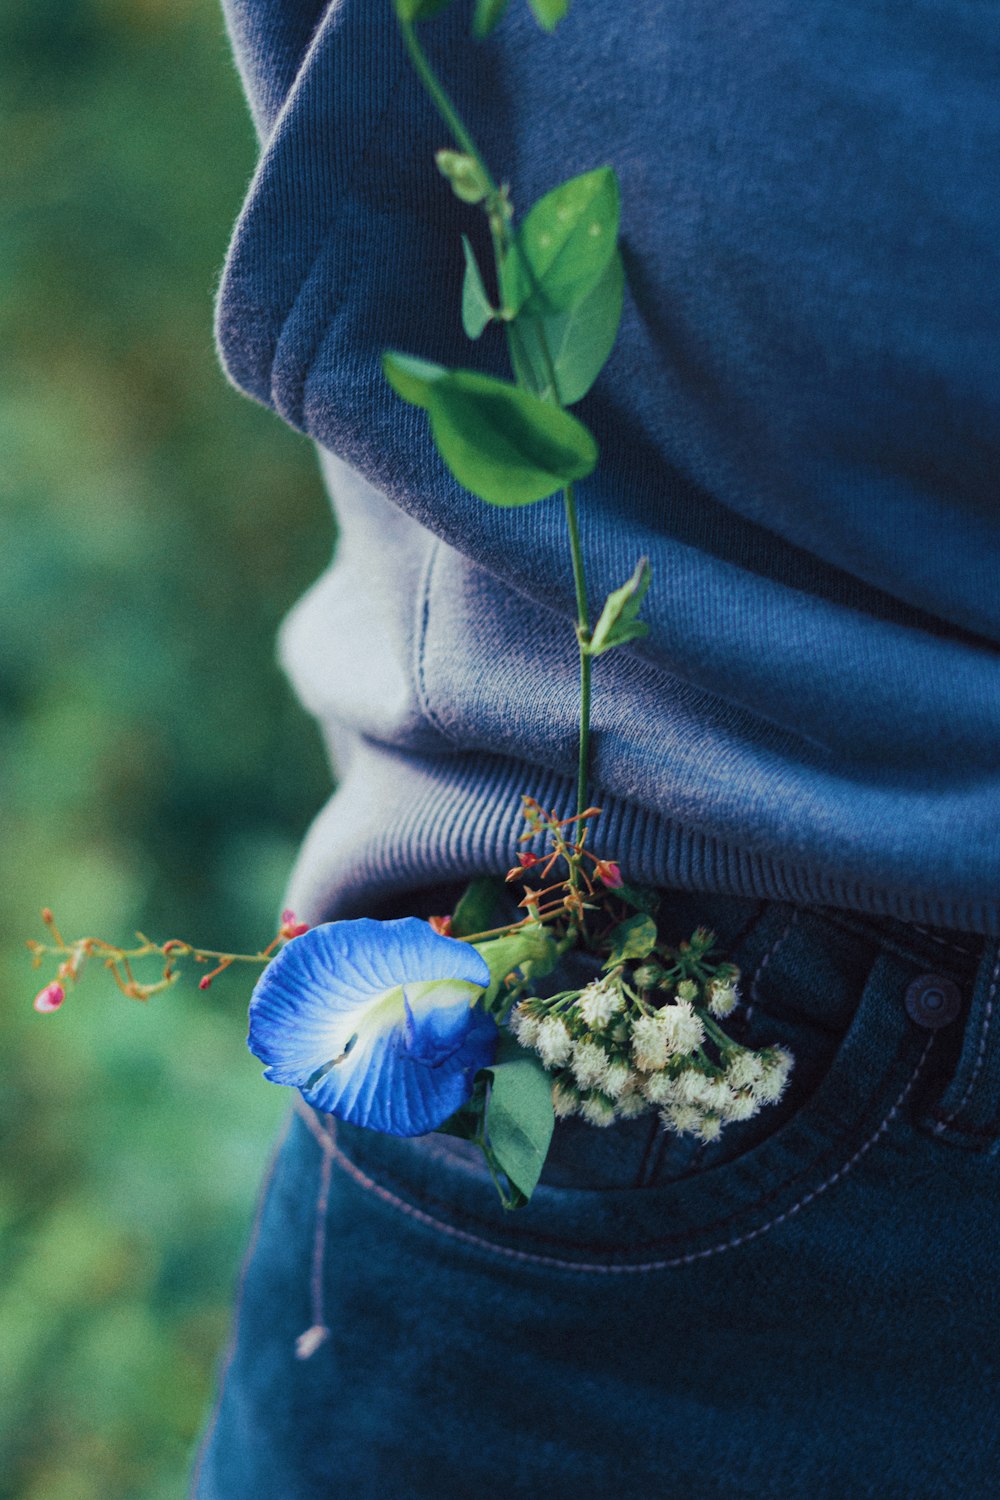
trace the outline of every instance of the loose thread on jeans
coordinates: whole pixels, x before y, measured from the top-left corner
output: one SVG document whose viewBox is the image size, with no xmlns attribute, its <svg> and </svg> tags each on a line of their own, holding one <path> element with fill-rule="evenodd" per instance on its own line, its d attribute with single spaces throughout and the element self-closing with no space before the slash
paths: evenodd
<svg viewBox="0 0 1000 1500">
<path fill-rule="evenodd" d="M 295 1346 L 296 1357 L 301 1360 L 309 1359 L 330 1336 L 330 1330 L 325 1321 L 323 1277 L 326 1245 L 326 1223 L 333 1163 L 332 1151 L 323 1151 L 320 1161 L 319 1182 L 315 1208 L 315 1219 L 310 1273 L 310 1304 L 312 1319 L 312 1325 L 297 1338 Z"/>
</svg>

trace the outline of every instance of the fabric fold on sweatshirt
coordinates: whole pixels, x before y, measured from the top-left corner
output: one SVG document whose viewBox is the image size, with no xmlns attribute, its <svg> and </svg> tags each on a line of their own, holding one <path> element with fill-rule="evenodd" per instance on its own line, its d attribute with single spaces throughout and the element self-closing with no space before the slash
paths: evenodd
<svg viewBox="0 0 1000 1500">
<path fill-rule="evenodd" d="M 487 45 L 470 43 L 468 6 L 458 2 L 420 33 L 480 142 L 522 209 L 562 177 L 610 161 L 621 176 L 627 311 L 609 366 L 578 411 L 598 436 L 602 463 L 578 495 L 593 606 L 646 555 L 653 564 L 646 640 L 598 662 L 593 766 L 600 841 L 638 880 L 866 910 L 963 930 L 1000 933 L 1000 396 L 997 377 L 1000 205 L 983 169 L 1000 144 L 993 91 L 1000 38 L 979 5 L 924 3 L 897 15 L 871 0 L 794 10 L 785 0 L 662 8 L 577 0 L 553 38 L 541 35 L 525 7 L 512 6 Z M 231 379 L 321 444 L 343 536 L 339 558 L 287 622 L 281 652 L 306 705 L 320 717 L 344 782 L 305 846 L 294 898 L 315 912 L 354 909 L 367 894 L 508 864 L 523 791 L 570 804 L 576 712 L 572 585 L 558 500 L 508 512 L 487 507 L 456 485 L 432 449 L 423 412 L 403 406 L 383 382 L 378 357 L 387 346 L 506 376 L 501 339 L 465 340 L 459 318 L 462 231 L 482 245 L 476 213 L 455 201 L 435 171 L 432 152 L 447 141 L 402 52 L 389 0 L 285 7 L 234 0 L 229 21 L 263 145 L 261 161 L 235 234 L 218 301 L 218 341 Z"/>
</svg>

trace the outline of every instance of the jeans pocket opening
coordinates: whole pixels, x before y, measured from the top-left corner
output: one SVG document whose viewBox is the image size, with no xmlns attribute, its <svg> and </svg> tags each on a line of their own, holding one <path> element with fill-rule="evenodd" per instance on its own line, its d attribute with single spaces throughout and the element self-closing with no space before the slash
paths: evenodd
<svg viewBox="0 0 1000 1500">
<path fill-rule="evenodd" d="M 508 1215 L 500 1207 L 486 1173 L 434 1147 L 434 1137 L 407 1142 L 340 1125 L 333 1145 L 336 1163 L 361 1187 L 424 1227 L 480 1249 L 530 1263 L 578 1271 L 666 1269 L 746 1243 L 789 1219 L 851 1172 L 899 1121 L 927 1064 L 936 1038 L 909 1023 L 901 1001 L 913 970 L 891 954 L 881 954 L 872 967 L 855 1019 L 816 1093 L 785 1124 L 742 1157 L 657 1187 L 601 1190 L 540 1187 L 527 1208 Z"/>
</svg>

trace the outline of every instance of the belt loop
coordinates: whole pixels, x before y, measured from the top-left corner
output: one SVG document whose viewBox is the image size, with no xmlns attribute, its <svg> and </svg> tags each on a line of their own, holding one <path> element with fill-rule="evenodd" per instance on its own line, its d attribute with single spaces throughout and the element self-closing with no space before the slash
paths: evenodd
<svg viewBox="0 0 1000 1500">
<path fill-rule="evenodd" d="M 987 938 L 974 983 L 961 1051 L 956 1070 L 946 1090 L 921 1123 L 933 1136 L 968 1150 L 989 1151 L 995 1149 L 1000 1133 L 1000 938 Z"/>
</svg>

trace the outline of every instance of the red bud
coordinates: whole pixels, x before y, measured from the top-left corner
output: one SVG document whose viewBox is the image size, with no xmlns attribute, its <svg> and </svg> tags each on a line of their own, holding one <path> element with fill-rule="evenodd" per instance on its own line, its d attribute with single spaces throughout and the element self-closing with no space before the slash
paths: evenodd
<svg viewBox="0 0 1000 1500">
<path fill-rule="evenodd" d="M 66 997 L 64 986 L 56 981 L 48 985 L 39 992 L 34 999 L 33 1006 L 37 1013 L 50 1013 L 60 1008 Z"/>
</svg>

